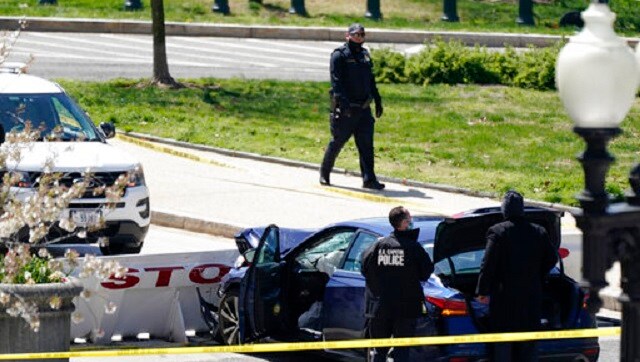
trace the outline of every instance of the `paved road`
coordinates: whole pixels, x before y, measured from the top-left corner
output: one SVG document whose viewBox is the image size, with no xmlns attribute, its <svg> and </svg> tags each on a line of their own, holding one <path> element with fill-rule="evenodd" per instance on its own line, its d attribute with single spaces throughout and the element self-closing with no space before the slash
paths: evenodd
<svg viewBox="0 0 640 362">
<path fill-rule="evenodd" d="M 174 77 L 183 78 L 213 77 L 220 78 L 239 77 L 243 78 L 328 81 L 328 68 L 329 54 L 341 43 L 326 41 L 309 41 L 170 36 L 166 39 L 170 71 Z M 48 78 L 68 78 L 88 80 L 102 80 L 120 77 L 129 78 L 150 77 L 152 68 L 152 37 L 145 35 L 23 32 L 7 61 L 24 63 L 32 54 L 35 60 L 30 69 L 30 73 Z M 387 47 L 403 51 L 416 49 L 416 44 L 372 44 L 371 47 Z"/>
</svg>

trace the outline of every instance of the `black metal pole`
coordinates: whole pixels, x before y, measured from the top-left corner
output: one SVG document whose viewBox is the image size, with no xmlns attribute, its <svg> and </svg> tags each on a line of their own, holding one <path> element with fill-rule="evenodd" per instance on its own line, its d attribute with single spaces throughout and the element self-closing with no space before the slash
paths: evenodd
<svg viewBox="0 0 640 362">
<path fill-rule="evenodd" d="M 530 26 L 535 25 L 533 14 L 533 0 L 519 0 L 518 15 L 516 22 L 521 25 L 528 25 Z"/>
<path fill-rule="evenodd" d="M 230 8 L 228 2 L 228 0 L 215 0 L 211 10 L 214 12 L 220 13 L 226 15 L 230 14 Z"/>
<path fill-rule="evenodd" d="M 453 22 L 458 22 L 459 18 L 457 12 L 457 0 L 443 0 L 443 15 L 441 18 L 442 21 Z"/>
<path fill-rule="evenodd" d="M 607 241 L 607 229 L 610 219 L 607 214 L 609 199 L 605 189 L 605 178 L 610 166 L 614 161 L 614 157 L 607 151 L 607 144 L 612 138 L 621 133 L 619 128 L 610 129 L 594 128 L 577 128 L 573 130 L 586 141 L 587 148 L 578 158 L 583 167 L 585 188 L 577 197 L 582 207 L 582 212 L 575 216 L 578 227 L 583 231 L 583 275 L 582 286 L 589 290 L 589 298 L 587 302 L 589 311 L 593 316 L 602 307 L 602 301 L 599 296 L 599 291 L 607 285 L 605 274 L 611 263 L 612 257 L 610 247 Z"/>
<path fill-rule="evenodd" d="M 382 18 L 382 14 L 380 8 L 380 0 L 367 0 L 367 9 L 365 13 L 365 17 L 368 18 L 375 20 L 381 20 Z"/>
<path fill-rule="evenodd" d="M 305 7 L 305 1 L 303 0 L 291 0 L 291 6 L 289 10 L 290 15 L 291 14 L 296 14 L 302 16 L 306 16 L 308 15 Z"/>
</svg>

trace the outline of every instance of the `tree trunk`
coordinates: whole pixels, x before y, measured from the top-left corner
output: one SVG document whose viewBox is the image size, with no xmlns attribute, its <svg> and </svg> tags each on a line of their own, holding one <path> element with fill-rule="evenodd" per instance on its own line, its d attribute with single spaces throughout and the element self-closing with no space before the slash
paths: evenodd
<svg viewBox="0 0 640 362">
<path fill-rule="evenodd" d="M 153 49 L 153 83 L 159 85 L 168 86 L 174 88 L 178 88 L 182 86 L 172 78 L 169 71 L 166 52 L 164 11 L 163 0 L 150 0 L 152 15 Z"/>
</svg>

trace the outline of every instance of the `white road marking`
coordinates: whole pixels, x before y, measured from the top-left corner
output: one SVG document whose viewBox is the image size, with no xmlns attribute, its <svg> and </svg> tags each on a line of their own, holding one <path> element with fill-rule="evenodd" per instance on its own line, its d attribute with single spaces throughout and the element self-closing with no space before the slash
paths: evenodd
<svg viewBox="0 0 640 362">
<path fill-rule="evenodd" d="M 240 59 L 232 59 L 223 57 L 219 57 L 207 55 L 192 54 L 188 54 L 188 57 L 218 61 L 230 63 L 232 65 L 236 65 L 239 63 L 270 68 L 274 67 L 278 67 L 278 65 L 271 63 L 248 61 Z M 172 50 L 169 48 L 174 48 L 197 51 L 201 53 L 204 52 L 218 54 L 227 54 L 235 56 L 237 58 L 237 53 L 220 51 L 214 51 L 207 49 L 167 43 L 166 45 L 168 50 Z M 130 38 L 125 40 L 127 41 L 142 44 L 152 44 L 152 40 L 134 39 Z M 117 37 L 109 34 L 101 34 L 101 37 L 115 39 L 121 39 Z M 176 56 L 185 55 L 184 53 L 179 52 L 171 54 Z M 256 58 L 255 56 L 250 58 Z"/>
</svg>

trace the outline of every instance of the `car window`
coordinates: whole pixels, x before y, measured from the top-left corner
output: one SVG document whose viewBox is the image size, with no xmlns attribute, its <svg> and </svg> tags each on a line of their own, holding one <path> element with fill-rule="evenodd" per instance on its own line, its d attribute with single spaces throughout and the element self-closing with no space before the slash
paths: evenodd
<svg viewBox="0 0 640 362">
<path fill-rule="evenodd" d="M 484 255 L 484 249 L 474 251 L 466 252 L 455 255 L 450 258 L 456 274 L 475 274 L 479 273 Z M 448 259 L 444 259 L 435 264 L 435 273 L 439 275 L 451 275 L 452 273 L 451 266 Z"/>
<path fill-rule="evenodd" d="M 264 243 L 258 252 L 258 256 L 254 258 L 256 264 L 272 263 L 278 261 L 278 256 L 279 228 L 272 227 L 267 229 L 267 233 L 264 237 Z"/>
<path fill-rule="evenodd" d="M 369 234 L 371 233 L 361 232 L 357 236 L 348 254 L 344 264 L 343 269 L 349 271 L 360 271 L 361 267 L 361 256 L 363 252 L 379 238 L 377 235 Z"/>
<path fill-rule="evenodd" d="M 66 141 L 93 140 L 100 139 L 92 122 L 78 106 L 64 93 L 53 93 L 51 94 L 0 94 L 0 121 L 6 132 L 13 130 L 22 130 L 28 122 L 35 128 L 40 128 L 42 136 Z"/>
<path fill-rule="evenodd" d="M 342 229 L 326 235 L 298 255 L 294 260 L 303 268 L 316 268 L 319 260 L 326 255 L 332 253 L 331 258 L 333 260 L 341 260 L 342 254 L 347 248 L 355 233 L 355 230 L 346 230 Z"/>
</svg>

